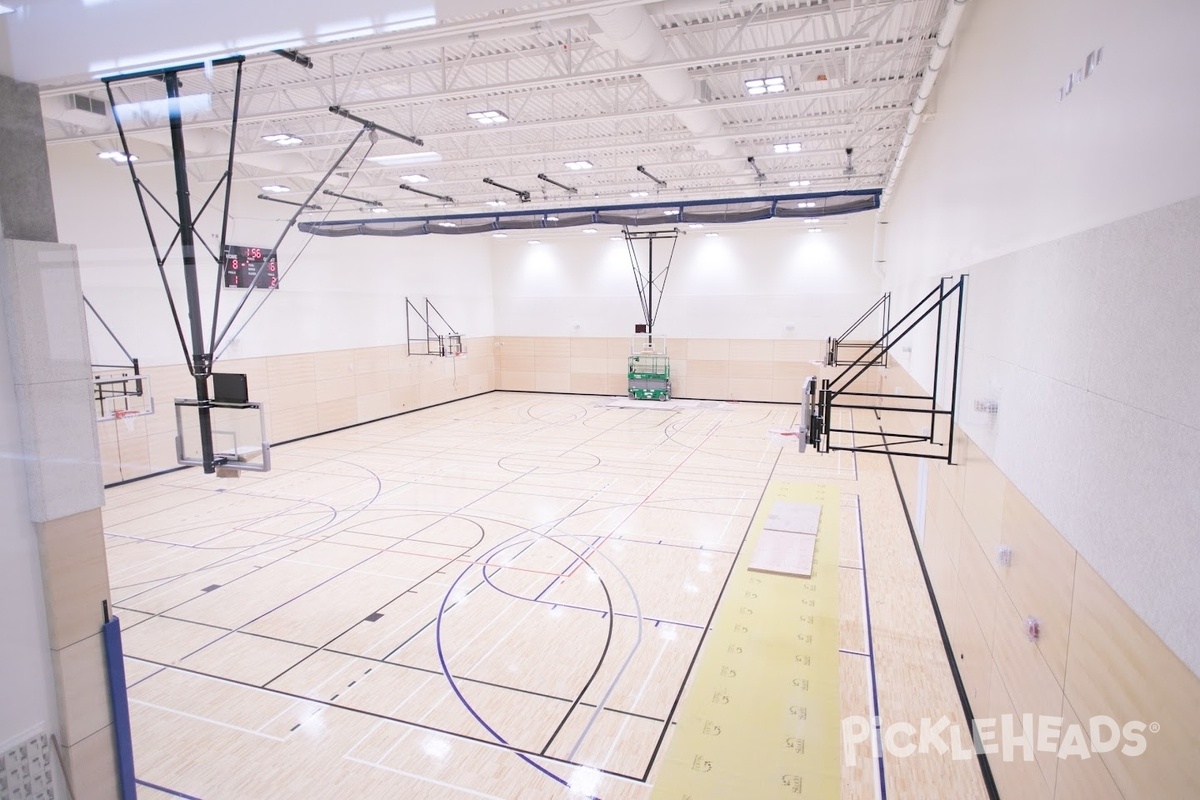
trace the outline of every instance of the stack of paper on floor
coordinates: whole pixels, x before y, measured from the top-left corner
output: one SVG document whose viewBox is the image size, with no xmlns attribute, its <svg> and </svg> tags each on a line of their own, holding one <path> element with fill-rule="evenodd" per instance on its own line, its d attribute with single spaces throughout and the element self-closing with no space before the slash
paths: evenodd
<svg viewBox="0 0 1200 800">
<path fill-rule="evenodd" d="M 805 577 L 811 577 L 817 536 L 822 507 L 817 504 L 810 504 L 778 501 L 770 509 L 749 564 L 749 570 Z"/>
</svg>

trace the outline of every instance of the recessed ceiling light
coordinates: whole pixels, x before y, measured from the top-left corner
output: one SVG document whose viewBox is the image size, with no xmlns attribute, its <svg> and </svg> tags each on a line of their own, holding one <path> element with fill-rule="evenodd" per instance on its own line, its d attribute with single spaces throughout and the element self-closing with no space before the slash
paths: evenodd
<svg viewBox="0 0 1200 800">
<path fill-rule="evenodd" d="M 670 209 L 662 211 L 664 216 L 673 216 L 679 213 L 679 211 L 675 209 Z"/>
<path fill-rule="evenodd" d="M 120 163 L 135 162 L 139 160 L 137 156 L 132 154 L 128 154 L 120 151 L 104 151 L 98 154 L 98 157 L 105 160 L 110 160 L 116 163 Z"/>
<path fill-rule="evenodd" d="M 821 221 L 817 218 L 809 218 L 804 220 L 804 223 L 809 224 L 813 224 L 818 223 Z"/>
<path fill-rule="evenodd" d="M 593 164 L 589 161 L 585 160 L 581 160 L 577 161 L 573 161 L 565 162 L 564 166 L 571 170 L 585 170 L 593 168 Z"/>
<path fill-rule="evenodd" d="M 286 193 L 290 191 L 289 187 L 281 185 L 268 185 L 260 187 L 262 191 L 270 193 Z"/>
<path fill-rule="evenodd" d="M 801 182 L 797 180 L 794 180 L 789 183 L 789 186 L 793 188 L 801 186 Z"/>
<path fill-rule="evenodd" d="M 778 143 L 774 145 L 774 152 L 777 154 L 796 153 L 801 151 L 803 145 L 799 142 L 788 142 L 786 143 Z"/>
<path fill-rule="evenodd" d="M 816 227 L 812 228 L 809 228 L 808 231 L 810 233 L 820 233 L 822 232 L 822 228 Z"/>
<path fill-rule="evenodd" d="M 530 245 L 540 245 L 542 241 L 538 240 L 531 240 L 527 243 Z"/>
<path fill-rule="evenodd" d="M 508 235 L 506 233 L 498 232 L 492 234 L 493 238 L 503 239 L 504 238 L 508 238 Z"/>
<path fill-rule="evenodd" d="M 785 90 L 784 79 L 780 76 L 775 76 L 771 77 L 758 79 L 747 79 L 744 83 L 749 95 L 759 95 L 767 93 L 777 93 Z"/>
<path fill-rule="evenodd" d="M 439 153 L 428 151 L 393 155 L 371 156 L 365 159 L 384 166 L 403 166 L 426 163 L 440 162 L 442 158 Z"/>
<path fill-rule="evenodd" d="M 401 179 L 407 183 L 422 183 L 427 182 L 430 180 L 427 176 L 420 174 L 409 175 L 401 176 Z"/>
<path fill-rule="evenodd" d="M 709 232 L 705 234 L 705 236 L 710 238 L 719 236 L 718 235 L 718 233 L 714 232 Z"/>
<path fill-rule="evenodd" d="M 262 137 L 263 140 L 280 146 L 292 146 L 300 144 L 303 142 L 302 138 L 286 133 L 267 135 Z"/>
<path fill-rule="evenodd" d="M 554 215 L 549 215 L 545 218 L 547 222 L 555 222 L 559 221 L 559 217 L 558 217 Z"/>
<path fill-rule="evenodd" d="M 623 237 L 617 236 L 612 236 L 611 238 L 610 236 L 610 241 L 622 241 Z"/>
<path fill-rule="evenodd" d="M 501 124 L 510 120 L 504 113 L 497 110 L 485 110 L 481 111 L 468 112 L 467 116 L 479 123 L 484 125 Z"/>
<path fill-rule="evenodd" d="M 689 228 L 694 229 L 701 229 L 705 226 L 704 225 L 700 223 L 691 223 L 693 224 L 689 224 Z"/>
<path fill-rule="evenodd" d="M 496 207 L 505 206 L 507 205 L 506 201 L 502 200 L 490 200 L 486 202 L 488 206 Z"/>
<path fill-rule="evenodd" d="M 456 223 L 448 221 L 442 221 L 437 223 L 440 227 L 449 228 L 453 228 L 458 227 Z"/>
<path fill-rule="evenodd" d="M 810 180 L 802 180 L 798 182 L 800 187 L 801 186 L 808 186 L 812 183 L 811 182 Z"/>
<path fill-rule="evenodd" d="M 598 231 L 594 228 L 585 228 L 581 231 L 586 234 L 593 234 L 597 232 Z"/>
<path fill-rule="evenodd" d="M 649 192 L 644 191 L 633 191 L 635 192 L 630 192 L 629 196 L 634 198 L 647 197 Z"/>
<path fill-rule="evenodd" d="M 797 209 L 815 208 L 816 205 L 815 201 L 802 201 L 797 204 Z"/>
</svg>

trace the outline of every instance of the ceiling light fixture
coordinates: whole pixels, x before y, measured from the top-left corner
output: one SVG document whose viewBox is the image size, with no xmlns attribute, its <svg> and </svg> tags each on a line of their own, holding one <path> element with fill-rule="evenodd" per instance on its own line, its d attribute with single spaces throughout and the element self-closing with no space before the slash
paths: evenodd
<svg viewBox="0 0 1200 800">
<path fill-rule="evenodd" d="M 812 228 L 809 228 L 808 231 L 810 233 L 820 233 L 822 232 L 822 228 L 816 227 Z"/>
<path fill-rule="evenodd" d="M 804 220 L 804 223 L 809 224 L 813 224 L 818 223 L 820 222 L 819 218 L 808 218 Z"/>
<path fill-rule="evenodd" d="M 648 192 L 644 191 L 634 191 L 629 193 L 629 196 L 633 198 L 640 198 L 648 196 Z"/>
<path fill-rule="evenodd" d="M 485 110 L 481 111 L 468 112 L 467 116 L 480 124 L 486 125 L 501 124 L 509 121 L 509 118 L 503 112 L 496 110 Z"/>
<path fill-rule="evenodd" d="M 817 207 L 815 201 L 802 201 L 797 204 L 797 209 L 813 208 Z"/>
<path fill-rule="evenodd" d="M 680 213 L 678 209 L 668 209 L 663 211 L 663 216 L 673 216 Z"/>
<path fill-rule="evenodd" d="M 377 207 L 371 207 L 370 212 L 378 214 L 387 213 L 389 209 L 382 207 L 375 206 Z"/>
<path fill-rule="evenodd" d="M 778 143 L 774 145 L 774 152 L 777 154 L 781 154 L 796 153 L 802 151 L 802 143 L 798 142 L 789 142 L 785 143 Z"/>
<path fill-rule="evenodd" d="M 782 76 L 774 76 L 770 77 L 757 79 L 748 79 L 743 82 L 749 95 L 759 95 L 769 93 L 776 93 L 785 91 L 784 80 Z"/>
<path fill-rule="evenodd" d="M 414 174 L 410 175 L 401 176 L 401 180 L 402 180 L 408 183 L 422 183 L 429 182 L 430 179 L 426 176 L 421 174 Z"/>
<path fill-rule="evenodd" d="M 705 234 L 706 237 L 713 238 L 718 236 L 718 233 L 714 232 L 709 232 Z"/>
<path fill-rule="evenodd" d="M 98 157 L 105 160 L 110 160 L 116 163 L 121 164 L 129 162 L 135 162 L 140 159 L 135 155 L 119 151 L 104 151 L 98 153 Z"/>
<path fill-rule="evenodd" d="M 581 231 L 586 234 L 593 234 L 597 232 L 597 229 L 593 228 L 585 228 Z"/>
<path fill-rule="evenodd" d="M 531 240 L 527 243 L 530 245 L 540 245 L 542 241 L 538 240 Z"/>
<path fill-rule="evenodd" d="M 442 221 L 437 223 L 439 227 L 448 228 L 453 228 L 457 227 L 457 223 L 446 221 Z"/>
<path fill-rule="evenodd" d="M 564 163 L 564 166 L 569 169 L 574 171 L 592 169 L 593 165 L 590 161 L 584 160 L 577 161 L 569 161 Z"/>
<path fill-rule="evenodd" d="M 261 191 L 275 194 L 282 193 L 286 193 L 291 191 L 289 187 L 275 184 L 273 185 L 268 185 L 260 187 Z"/>
<path fill-rule="evenodd" d="M 403 154 L 375 156 L 368 156 L 366 160 L 386 167 L 403 166 L 440 162 L 443 158 L 438 152 L 427 151 Z"/>
<path fill-rule="evenodd" d="M 292 146 L 301 144 L 304 140 L 299 137 L 285 133 L 267 135 L 262 137 L 263 140 L 280 146 Z"/>
<path fill-rule="evenodd" d="M 492 234 L 492 237 L 500 239 L 508 238 L 508 235 L 506 233 L 498 232 Z"/>
<path fill-rule="evenodd" d="M 545 218 L 547 222 L 559 222 L 559 217 L 554 215 L 549 215 Z"/>
<path fill-rule="evenodd" d="M 799 186 L 805 187 L 811 185 L 811 180 L 801 180 L 798 182 Z"/>
<path fill-rule="evenodd" d="M 507 205 L 506 201 L 500 200 L 490 200 L 485 202 L 487 205 L 493 207 L 499 207 Z"/>
<path fill-rule="evenodd" d="M 688 226 L 691 229 L 700 229 L 704 228 L 704 225 L 700 223 L 693 223 Z"/>
</svg>

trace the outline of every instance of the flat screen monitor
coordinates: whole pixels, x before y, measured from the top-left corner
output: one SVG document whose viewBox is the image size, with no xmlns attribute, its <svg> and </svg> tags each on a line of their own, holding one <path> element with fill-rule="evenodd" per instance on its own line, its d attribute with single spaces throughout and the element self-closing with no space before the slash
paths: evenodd
<svg viewBox="0 0 1200 800">
<path fill-rule="evenodd" d="M 213 401 L 218 403 L 237 404 L 244 404 L 249 403 L 247 379 L 246 374 L 228 373 L 213 373 Z"/>
</svg>

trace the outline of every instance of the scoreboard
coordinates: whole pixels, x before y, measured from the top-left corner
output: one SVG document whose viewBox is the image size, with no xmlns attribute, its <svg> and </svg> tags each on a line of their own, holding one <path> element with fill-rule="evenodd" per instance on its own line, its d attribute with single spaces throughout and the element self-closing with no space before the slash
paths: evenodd
<svg viewBox="0 0 1200 800">
<path fill-rule="evenodd" d="M 274 289 L 279 286 L 279 273 L 276 253 L 261 248 L 227 245 L 224 257 L 224 287 L 229 288 L 248 288 L 252 287 Z"/>
</svg>

